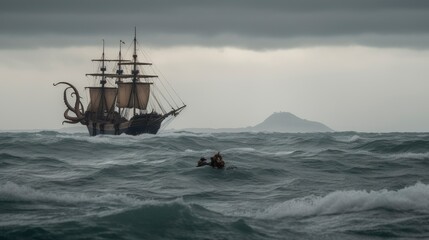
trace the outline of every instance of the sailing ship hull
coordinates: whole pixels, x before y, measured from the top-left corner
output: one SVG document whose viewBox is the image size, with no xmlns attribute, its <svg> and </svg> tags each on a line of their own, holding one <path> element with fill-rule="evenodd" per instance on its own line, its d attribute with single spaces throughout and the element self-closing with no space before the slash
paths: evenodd
<svg viewBox="0 0 429 240">
<path fill-rule="evenodd" d="M 145 114 L 137 115 L 132 118 L 128 121 L 125 121 L 121 123 L 114 123 L 99 121 L 93 121 L 89 120 L 87 125 L 88 131 L 91 136 L 101 135 L 116 135 L 125 134 L 130 135 L 151 134 L 155 134 L 160 130 L 161 124 L 165 117 L 160 114 L 153 113 L 149 114 Z"/>
</svg>

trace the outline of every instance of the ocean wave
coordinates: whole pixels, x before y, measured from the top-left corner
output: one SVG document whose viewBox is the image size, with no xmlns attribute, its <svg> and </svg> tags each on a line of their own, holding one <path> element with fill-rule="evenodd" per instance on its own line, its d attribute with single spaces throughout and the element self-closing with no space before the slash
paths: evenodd
<svg viewBox="0 0 429 240">
<path fill-rule="evenodd" d="M 350 136 L 343 136 L 335 137 L 336 140 L 340 142 L 351 143 L 356 142 L 362 139 L 363 138 L 358 135 L 354 135 Z"/>
<path fill-rule="evenodd" d="M 356 147 L 356 149 L 361 149 L 373 152 L 380 153 L 404 153 L 408 152 L 415 153 L 425 153 L 429 147 L 429 141 L 423 140 L 415 140 L 401 141 L 397 141 L 384 139 L 382 140 L 374 140 Z"/>
<path fill-rule="evenodd" d="M 249 147 L 242 147 L 240 148 L 230 148 L 222 151 L 222 152 L 229 153 L 246 153 L 258 151 L 256 149 Z"/>
<path fill-rule="evenodd" d="M 13 182 L 9 181 L 5 183 L 0 185 L 0 201 L 20 201 L 43 202 L 47 202 L 66 203 L 70 204 L 83 203 L 103 203 L 133 206 L 135 205 L 142 204 L 143 201 L 126 195 L 120 194 L 113 194 L 109 193 L 103 194 L 74 193 L 69 193 L 51 192 L 33 188 L 23 185 L 19 185 Z"/>
<path fill-rule="evenodd" d="M 222 151 L 221 153 L 227 153 L 225 154 L 236 153 L 253 153 L 261 155 L 272 156 L 281 156 L 290 155 L 295 153 L 299 153 L 301 151 L 292 151 L 294 150 L 288 151 L 274 151 L 272 152 L 264 151 L 249 147 L 244 147 L 240 148 L 229 148 Z"/>
<path fill-rule="evenodd" d="M 324 149 L 320 151 L 319 150 L 318 154 L 325 155 L 339 155 L 344 154 L 347 152 L 337 149 Z"/>
<path fill-rule="evenodd" d="M 429 185 L 424 184 L 419 182 L 414 185 L 395 191 L 390 190 L 368 191 L 363 190 L 337 191 L 330 193 L 324 197 L 316 196 L 311 196 L 289 200 L 281 203 L 276 204 L 259 213 L 259 218 L 279 218 L 295 216 L 308 216 L 319 215 L 338 214 L 352 212 L 366 211 L 379 208 L 383 208 L 395 211 L 401 211 L 412 210 L 427 213 L 429 212 L 429 202 L 426 200 L 429 199 Z"/>
<path fill-rule="evenodd" d="M 159 213 L 161 212 L 156 210 L 156 209 L 160 210 L 161 209 L 168 214 L 172 212 L 178 212 L 182 211 L 190 212 L 191 208 L 190 204 L 184 202 L 182 197 L 181 199 L 181 197 L 171 200 L 163 201 L 154 201 L 156 200 L 148 201 L 144 202 L 144 204 L 140 204 L 135 208 L 126 209 L 122 211 L 113 213 L 113 214 L 106 215 L 106 217 L 111 218 L 116 218 L 119 216 L 127 216 L 132 215 L 130 216 L 134 218 L 136 216 L 136 212 L 147 211 L 151 211 L 154 215 Z M 158 217 L 160 216 L 159 214 Z"/>
<path fill-rule="evenodd" d="M 202 133 L 183 131 L 164 131 L 166 132 L 161 132 L 156 135 L 152 135 L 153 137 L 160 138 L 164 138 L 166 137 L 171 138 L 190 137 L 203 137 L 205 138 L 214 136 L 213 133 Z"/>
<path fill-rule="evenodd" d="M 346 141 L 348 142 L 354 142 L 359 140 L 362 138 L 358 135 L 352 135 L 354 136 L 350 137 L 351 138 Z"/>
<path fill-rule="evenodd" d="M 420 160 L 429 159 L 429 152 L 424 152 L 426 153 L 405 153 L 393 154 L 387 157 L 393 157 L 393 159 L 416 159 Z"/>
<path fill-rule="evenodd" d="M 21 152 L 17 153 L 17 149 L 16 151 L 10 151 L 13 153 L 0 153 L 0 164 L 4 164 L 16 167 L 22 166 L 30 164 L 38 166 L 55 166 L 60 167 L 60 166 L 64 167 L 64 165 L 69 165 L 57 157 L 43 156 L 38 156 L 33 154 L 35 153 L 26 153 Z"/>
<path fill-rule="evenodd" d="M 111 135 L 105 135 L 89 136 L 85 134 L 58 134 L 56 137 L 59 139 L 67 141 L 68 140 L 70 140 L 80 142 L 86 142 L 96 144 L 105 144 L 123 146 L 127 146 L 131 144 L 129 143 L 134 143 L 138 142 L 139 139 L 131 137 L 126 137 L 121 135 L 117 136 Z"/>
<path fill-rule="evenodd" d="M 193 203 L 186 203 L 180 198 L 175 200 L 166 202 L 159 202 L 155 204 L 148 204 L 96 219 L 102 223 L 124 229 L 128 232 L 134 234 L 136 239 L 161 239 L 175 239 L 209 239 L 207 228 L 214 234 L 215 238 L 224 239 L 256 239 L 250 235 L 258 232 L 248 224 L 245 219 L 239 218 L 224 218 L 215 211 L 211 211 L 201 205 Z"/>
<path fill-rule="evenodd" d="M 22 157 L 17 155 L 5 153 L 0 153 L 0 160 L 20 160 L 24 158 Z"/>
<path fill-rule="evenodd" d="M 297 153 L 297 151 L 280 151 L 272 153 L 273 155 L 278 156 L 291 155 L 289 154 Z"/>
</svg>

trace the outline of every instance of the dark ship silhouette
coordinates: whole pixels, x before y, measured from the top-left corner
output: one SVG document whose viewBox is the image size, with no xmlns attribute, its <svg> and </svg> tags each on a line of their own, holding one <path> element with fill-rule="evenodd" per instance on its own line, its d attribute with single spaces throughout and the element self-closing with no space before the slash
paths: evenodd
<svg viewBox="0 0 429 240">
<path fill-rule="evenodd" d="M 98 86 L 88 87 L 90 100 L 86 110 L 85 110 L 78 90 L 71 84 L 67 82 L 59 82 L 53 85 L 64 84 L 68 86 L 64 91 L 64 101 L 67 108 L 64 113 L 65 121 L 62 122 L 74 124 L 79 123 L 86 125 L 91 136 L 102 134 L 119 135 L 124 133 L 129 135 L 152 134 L 156 134 L 159 130 L 163 121 L 166 122 L 178 115 L 186 106 L 172 88 L 168 92 L 168 86 L 160 81 L 162 80 L 156 75 L 144 74 L 148 71 L 142 67 L 151 67 L 152 63 L 138 61 L 136 31 L 135 29 L 133 44 L 133 51 L 132 60 L 123 60 L 121 54 L 121 45 L 125 43 L 120 40 L 119 55 L 118 59 L 105 59 L 103 39 L 103 51 L 101 59 L 94 59 L 93 61 L 101 63 L 100 72 L 85 75 L 92 76 L 99 80 Z M 106 62 L 115 62 L 116 73 L 107 73 Z M 72 91 L 69 96 L 75 98 L 74 104 L 71 105 L 67 97 L 69 89 Z M 157 85 L 161 85 L 162 89 L 156 88 Z M 112 85 L 110 78 L 115 80 Z M 123 73 L 127 69 L 130 73 Z M 153 78 L 160 82 L 153 82 Z M 169 106 L 169 110 L 165 109 Z"/>
</svg>

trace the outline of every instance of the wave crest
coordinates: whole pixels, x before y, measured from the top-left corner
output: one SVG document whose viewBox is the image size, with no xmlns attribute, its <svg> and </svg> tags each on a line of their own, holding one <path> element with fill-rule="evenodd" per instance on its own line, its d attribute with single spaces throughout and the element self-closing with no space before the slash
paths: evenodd
<svg viewBox="0 0 429 240">
<path fill-rule="evenodd" d="M 429 186 L 422 183 L 415 183 L 417 184 L 395 191 L 390 191 L 385 189 L 377 191 L 356 190 L 346 191 L 335 191 L 323 197 L 317 196 L 309 196 L 302 198 L 294 199 L 283 202 L 270 207 L 261 213 L 259 217 L 279 218 L 291 216 L 303 216 L 322 215 L 364 211 L 380 208 L 384 208 L 396 211 L 408 210 L 412 210 L 425 212 L 429 212 L 429 203 L 427 200 L 429 197 Z"/>
<path fill-rule="evenodd" d="M 47 202 L 52 202 L 73 204 L 78 203 L 95 203 L 124 204 L 134 206 L 142 203 L 142 201 L 122 194 L 113 194 L 109 193 L 105 194 L 70 193 L 66 193 L 50 192 L 36 189 L 26 186 L 17 184 L 9 181 L 4 184 L 0 185 L 0 200 L 26 201 Z"/>
</svg>

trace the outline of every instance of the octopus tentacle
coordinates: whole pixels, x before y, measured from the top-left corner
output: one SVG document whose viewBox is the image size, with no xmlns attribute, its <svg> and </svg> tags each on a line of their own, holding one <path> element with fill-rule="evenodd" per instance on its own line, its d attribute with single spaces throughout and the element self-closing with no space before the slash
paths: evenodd
<svg viewBox="0 0 429 240">
<path fill-rule="evenodd" d="M 64 120 L 62 123 L 62 125 L 65 123 L 74 124 L 78 123 L 73 121 Z"/>
<path fill-rule="evenodd" d="M 63 99 L 64 97 L 64 102 L 68 109 L 72 110 L 70 111 L 75 111 L 75 108 L 71 106 L 72 105 L 68 102 L 67 97 L 67 90 L 72 89 L 69 87 L 64 90 L 64 94 Z"/>
<path fill-rule="evenodd" d="M 81 98 L 77 89 L 71 84 L 67 82 L 59 82 L 55 84 L 52 85 L 56 86 L 60 84 L 64 84 L 68 86 L 64 91 L 63 96 L 64 102 L 67 108 L 64 113 L 64 118 L 68 120 L 63 121 L 63 125 L 65 123 L 70 123 L 74 124 L 79 122 L 84 123 L 85 121 L 85 111 L 82 103 L 80 100 Z M 67 97 L 67 92 L 70 88 L 72 91 L 70 95 L 71 97 L 75 97 L 75 99 L 74 106 L 71 105 Z M 70 116 L 69 114 L 71 110 L 75 116 Z"/>
<path fill-rule="evenodd" d="M 79 117 L 75 117 L 71 116 L 68 114 L 70 110 L 68 108 L 64 113 L 64 118 L 68 120 L 75 121 L 76 121 L 76 123 L 80 121 L 80 118 Z"/>
</svg>

